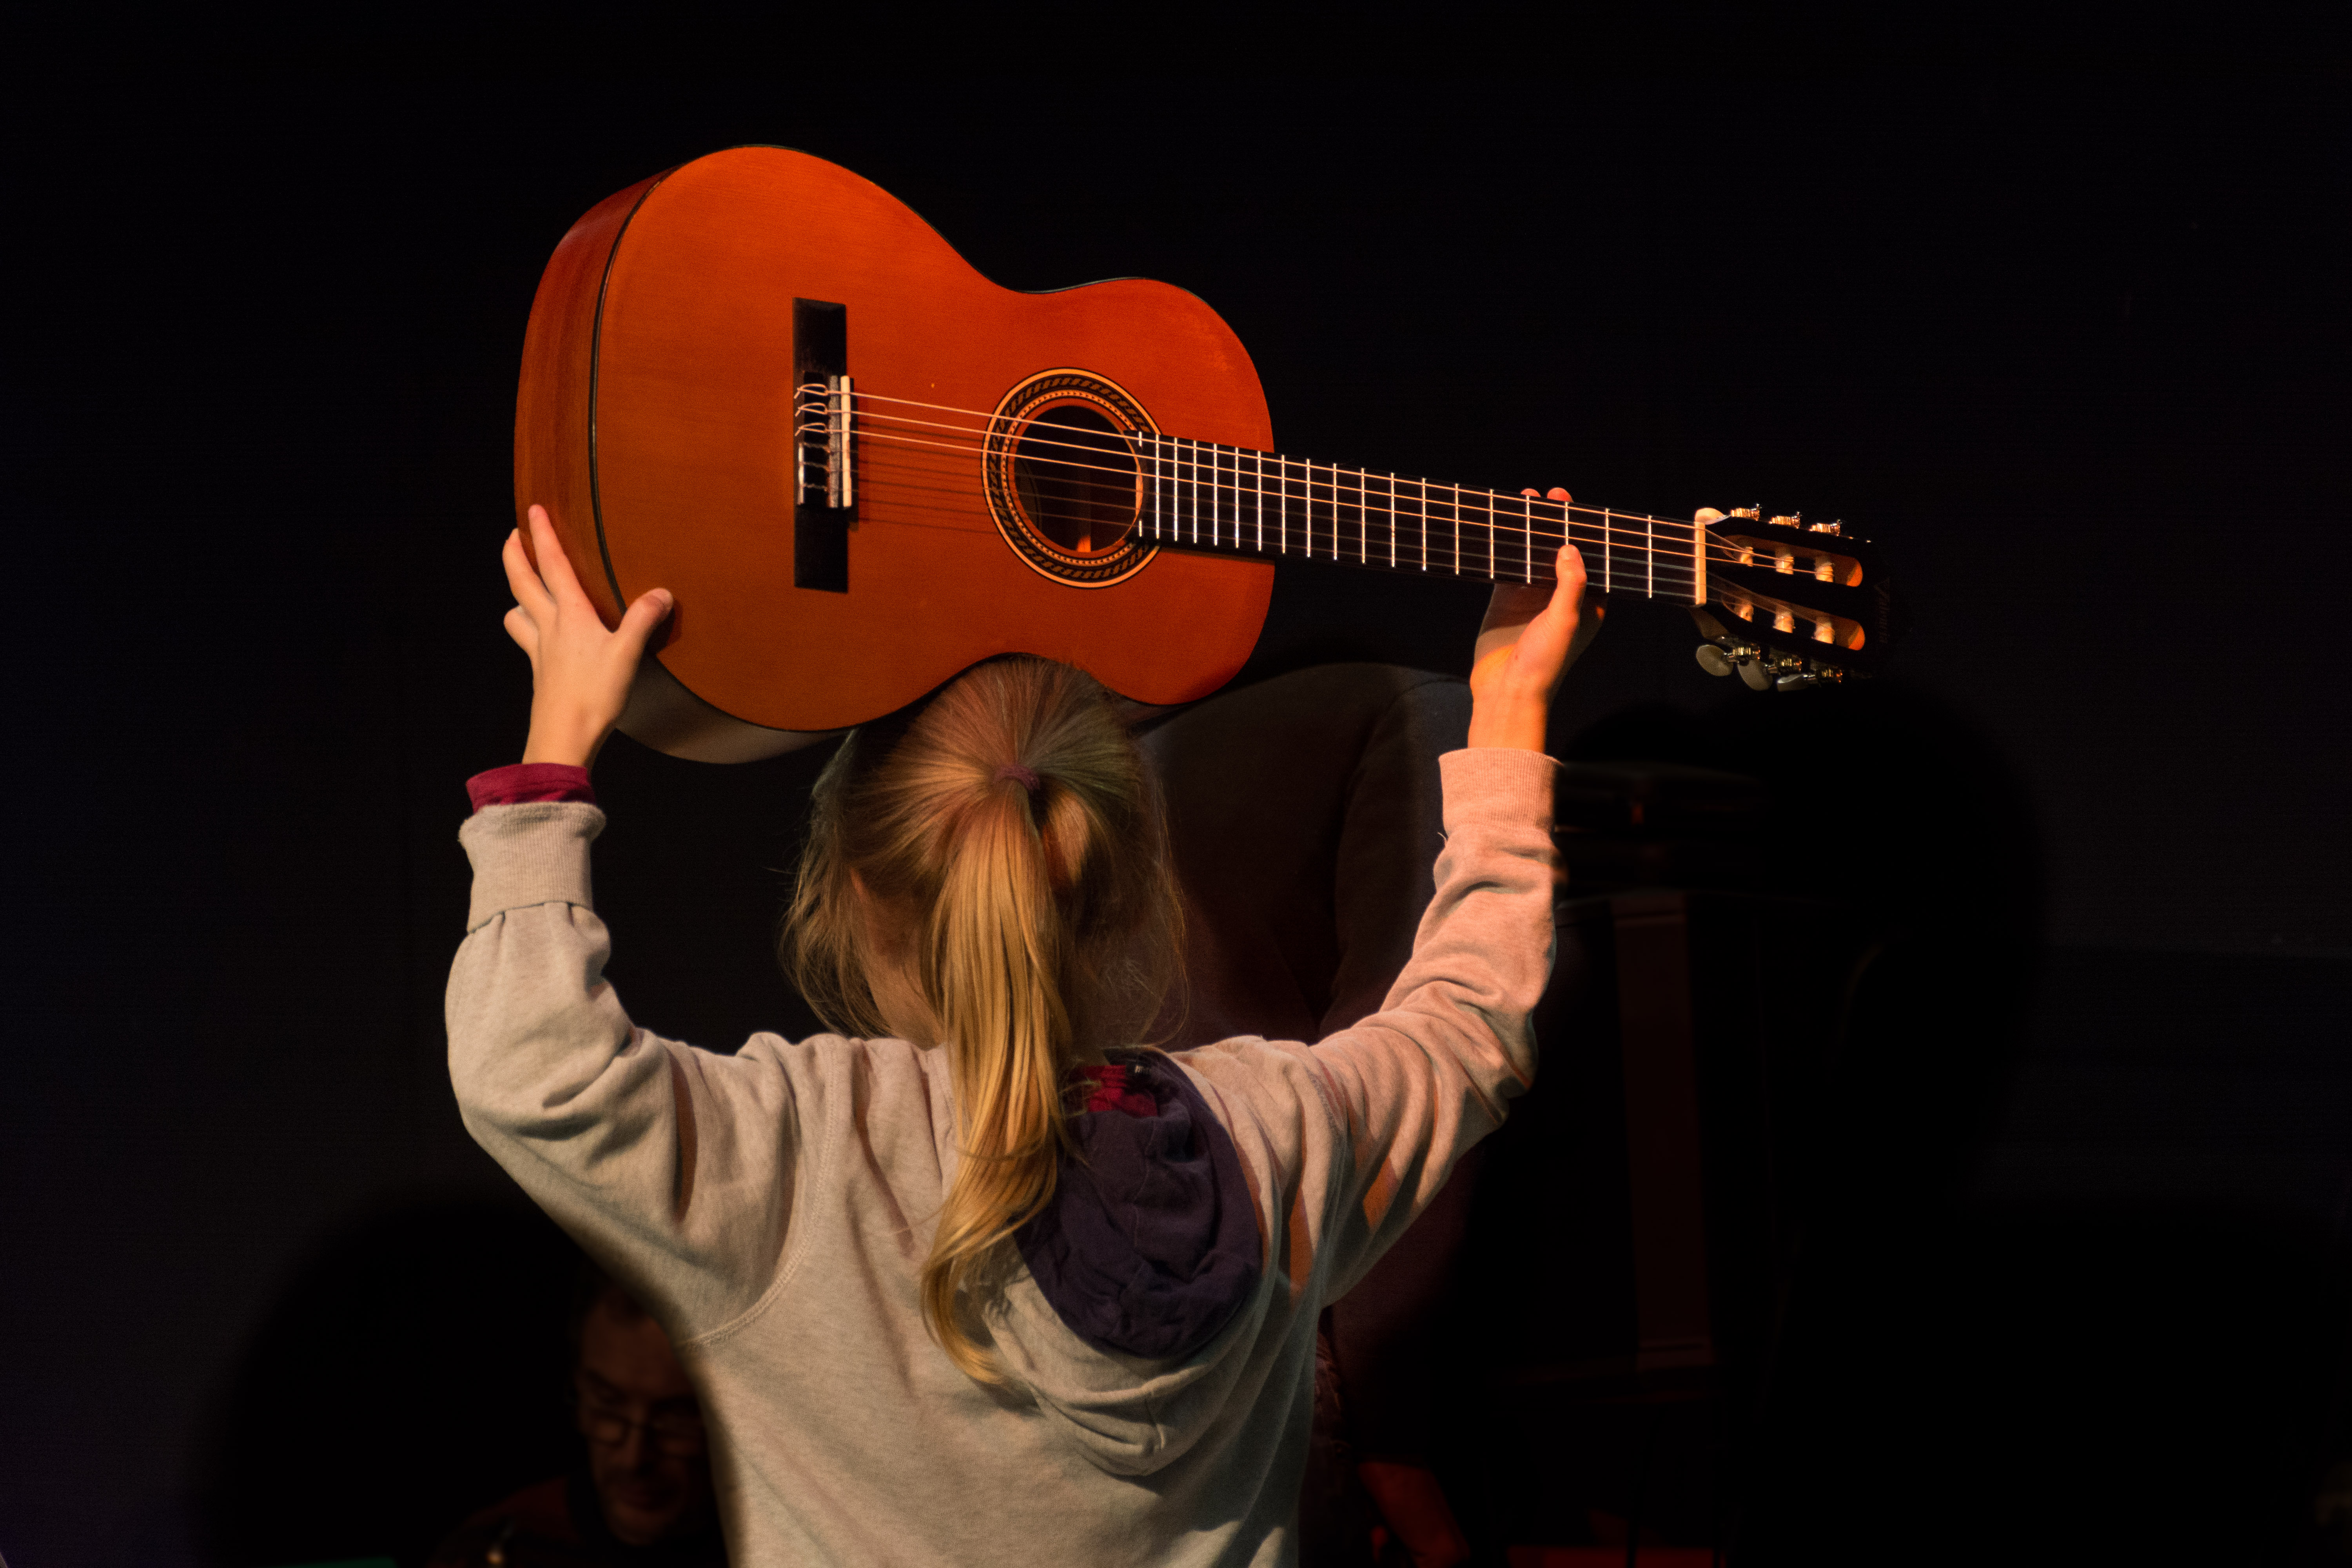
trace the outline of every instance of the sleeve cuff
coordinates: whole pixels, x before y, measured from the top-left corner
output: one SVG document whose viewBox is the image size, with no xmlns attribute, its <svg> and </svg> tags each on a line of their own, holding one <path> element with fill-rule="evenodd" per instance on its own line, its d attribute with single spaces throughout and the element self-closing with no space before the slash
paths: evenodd
<svg viewBox="0 0 2352 1568">
<path fill-rule="evenodd" d="M 1553 827 L 1554 785 L 1559 764 L 1546 752 L 1484 746 L 1444 752 L 1439 760 L 1444 789 L 1444 826 L 1448 835 L 1475 826 L 1536 827 L 1548 836 Z"/>
<path fill-rule="evenodd" d="M 593 909 L 589 847 L 606 821 L 600 808 L 574 802 L 532 802 L 480 811 L 467 820 L 457 835 L 475 869 L 467 925 L 470 932 L 509 910 L 561 902 Z"/>
<path fill-rule="evenodd" d="M 491 805 L 569 802 L 597 804 L 586 768 L 569 764 L 521 763 L 490 770 L 469 778 L 467 786 L 473 808 L 478 812 Z"/>
</svg>

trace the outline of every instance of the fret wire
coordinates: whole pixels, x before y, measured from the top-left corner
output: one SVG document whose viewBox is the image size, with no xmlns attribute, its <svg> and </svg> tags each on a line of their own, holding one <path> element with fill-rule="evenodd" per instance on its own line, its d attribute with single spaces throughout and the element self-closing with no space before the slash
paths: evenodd
<svg viewBox="0 0 2352 1568">
<path fill-rule="evenodd" d="M 1201 501 L 1204 500 L 1207 505 L 1209 530 L 1206 542 L 1213 547 L 1215 495 L 1213 475 L 1203 492 L 1202 469 L 1205 461 L 1213 462 L 1213 448 L 1197 440 L 1192 443 L 1195 496 L 1193 540 L 1196 544 L 1202 542 L 1201 524 Z"/>
<path fill-rule="evenodd" d="M 1205 453 L 1205 466 L 1208 469 L 1205 500 L 1206 503 L 1207 542 L 1213 549 L 1217 542 L 1217 495 L 1215 479 L 1216 450 L 1214 445 L 1195 442 L 1195 455 Z M 1196 477 L 1200 465 L 1196 462 Z"/>
<path fill-rule="evenodd" d="M 1280 480 L 1277 495 L 1277 510 L 1281 539 L 1281 554 L 1288 554 L 1288 532 L 1289 503 L 1287 464 L 1287 457 L 1281 457 L 1278 470 Z"/>
<path fill-rule="evenodd" d="M 1533 580 L 1533 559 L 1532 547 L 1534 535 L 1533 496 L 1524 496 L 1526 531 L 1523 542 L 1525 557 L 1523 564 L 1523 581 L 1532 584 Z"/>
<path fill-rule="evenodd" d="M 1388 564 L 1394 567 L 1397 563 L 1397 475 L 1388 475 Z"/>
<path fill-rule="evenodd" d="M 1655 552 L 1654 540 L 1654 525 L 1649 519 L 1645 519 L 1644 543 L 1647 575 L 1645 585 L 1645 596 L 1655 597 Z"/>
<path fill-rule="evenodd" d="M 1187 463 L 1186 471 L 1191 487 L 1190 513 L 1191 542 L 1199 543 L 1198 512 L 1199 491 L 1197 450 L 1199 443 L 1192 441 L 1192 446 L 1195 456 Z"/>
<path fill-rule="evenodd" d="M 1227 450 L 1231 458 L 1230 470 L 1233 476 L 1232 499 L 1232 520 L 1234 526 L 1233 548 L 1238 551 L 1245 548 L 1244 532 L 1246 519 L 1246 495 L 1241 469 L 1244 448 L 1231 447 Z"/>
<path fill-rule="evenodd" d="M 1336 467 L 1333 467 L 1329 487 L 1331 493 L 1329 507 L 1330 536 L 1329 558 L 1335 561 L 1339 558 Z M 1311 478 L 1313 464 L 1309 463 L 1309 475 L 1310 557 L 1312 553 L 1312 541 L 1311 512 L 1313 504 Z"/>
<path fill-rule="evenodd" d="M 1216 548 L 1216 442 L 1209 442 L 1209 548 Z"/>
<path fill-rule="evenodd" d="M 1604 508 L 1603 520 L 1602 546 L 1604 558 L 1603 590 L 1605 595 L 1612 591 L 1613 569 L 1612 551 L 1614 529 L 1610 525 L 1610 513 Z"/>
<path fill-rule="evenodd" d="M 1255 492 L 1255 542 L 1257 551 L 1262 554 L 1264 546 L 1263 531 L 1263 510 L 1264 494 L 1263 473 L 1263 453 L 1254 454 L 1253 468 Z"/>
<path fill-rule="evenodd" d="M 1223 447 L 1213 445 L 1211 448 L 1211 473 L 1212 489 L 1211 510 L 1211 542 L 1213 548 L 1220 541 L 1220 514 L 1219 504 L 1223 489 L 1219 482 Z"/>
<path fill-rule="evenodd" d="M 1288 551 L 1287 533 L 1287 458 L 1277 454 L 1277 503 L 1278 552 L 1286 556 Z"/>
</svg>

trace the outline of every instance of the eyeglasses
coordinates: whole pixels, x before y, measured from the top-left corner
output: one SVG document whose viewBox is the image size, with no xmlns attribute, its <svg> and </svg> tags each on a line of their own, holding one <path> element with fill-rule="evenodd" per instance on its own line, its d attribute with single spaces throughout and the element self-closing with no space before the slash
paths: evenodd
<svg viewBox="0 0 2352 1568">
<path fill-rule="evenodd" d="M 644 1429 L 652 1446 L 667 1457 L 695 1458 L 707 1451 L 707 1433 L 700 1415 L 683 1411 L 662 1412 L 644 1420 L 635 1420 L 620 1408 L 576 1393 L 573 1401 L 581 1431 L 592 1443 L 614 1447 L 625 1442 L 632 1430 Z"/>
</svg>

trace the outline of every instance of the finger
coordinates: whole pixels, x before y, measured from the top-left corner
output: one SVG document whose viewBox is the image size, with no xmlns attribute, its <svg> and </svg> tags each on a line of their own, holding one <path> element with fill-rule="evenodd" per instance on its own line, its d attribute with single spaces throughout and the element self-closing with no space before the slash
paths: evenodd
<svg viewBox="0 0 2352 1568">
<path fill-rule="evenodd" d="M 503 622 L 507 633 L 525 653 L 532 658 L 535 664 L 538 641 L 537 626 L 527 612 L 519 605 L 508 610 Z"/>
<path fill-rule="evenodd" d="M 524 547 L 520 530 L 510 532 L 502 550 L 502 560 L 510 591 L 518 605 L 540 619 L 551 617 L 554 602 Z"/>
<path fill-rule="evenodd" d="M 590 603 L 557 536 L 551 519 L 544 507 L 534 503 L 528 511 L 540 574 L 555 601 L 565 605 L 589 606 Z"/>
<path fill-rule="evenodd" d="M 1580 603 L 1587 585 L 1587 576 L 1581 552 L 1571 544 L 1563 543 L 1555 555 L 1554 563 L 1556 580 L 1559 592 L 1555 595 L 1555 601 L 1565 599 L 1572 603 Z"/>
<path fill-rule="evenodd" d="M 1555 558 L 1556 581 L 1548 604 L 1529 625 L 1521 643 L 1521 657 L 1546 665 L 1563 658 L 1581 619 L 1585 576 L 1580 554 L 1572 546 L 1563 545 Z"/>
<path fill-rule="evenodd" d="M 1556 574 L 1551 600 L 1528 626 L 1528 637 L 1543 637 L 1546 645 L 1556 641 L 1562 652 L 1576 633 L 1576 625 L 1583 616 L 1585 603 L 1585 556 L 1576 553 L 1576 545 L 1559 545 L 1559 554 L 1552 558 L 1552 571 Z"/>
<path fill-rule="evenodd" d="M 615 652 L 632 664 L 641 658 L 651 634 L 672 611 L 675 600 L 667 589 L 656 588 L 641 595 L 629 605 L 614 633 Z"/>
</svg>

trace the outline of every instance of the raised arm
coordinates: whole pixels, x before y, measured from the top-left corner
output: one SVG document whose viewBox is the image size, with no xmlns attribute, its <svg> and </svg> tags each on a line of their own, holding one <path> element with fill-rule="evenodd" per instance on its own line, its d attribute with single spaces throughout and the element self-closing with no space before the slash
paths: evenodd
<svg viewBox="0 0 2352 1568">
<path fill-rule="evenodd" d="M 1414 952 L 1378 1013 L 1318 1046 L 1312 1053 L 1322 1093 L 1346 1125 L 1346 1156 L 1333 1166 L 1324 1243 L 1328 1293 L 1343 1293 L 1437 1193 L 1457 1156 L 1500 1123 L 1507 1101 L 1532 1082 L 1537 1058 L 1528 1017 L 1549 978 L 1558 864 L 1550 830 L 1554 763 L 1543 752 L 1550 703 L 1565 670 L 1598 629 L 1598 606 L 1585 606 L 1582 559 L 1565 546 L 1557 557 L 1556 584 L 1500 584 L 1476 641 L 1467 749 L 1442 759 L 1446 842 L 1435 869 L 1435 894 L 1416 935 Z"/>
<path fill-rule="evenodd" d="M 505 544 L 504 563 L 517 602 L 506 626 L 531 660 L 535 686 L 524 764 L 477 781 L 478 811 L 459 835 L 476 871 L 467 936 L 452 969 L 446 1008 L 451 1078 L 467 1130 L 548 1213 L 667 1317 L 673 1334 L 694 1332 L 730 1315 L 755 1295 L 782 1248 L 801 1110 L 772 1050 L 722 1058 L 660 1039 L 635 1026 L 604 974 L 610 938 L 593 909 L 588 848 L 604 822 L 587 789 L 585 769 L 615 723 L 648 637 L 668 611 L 668 595 L 657 590 L 635 601 L 616 630 L 606 630 L 574 577 L 542 510 L 530 514 L 536 563 L 517 532 Z"/>
</svg>

